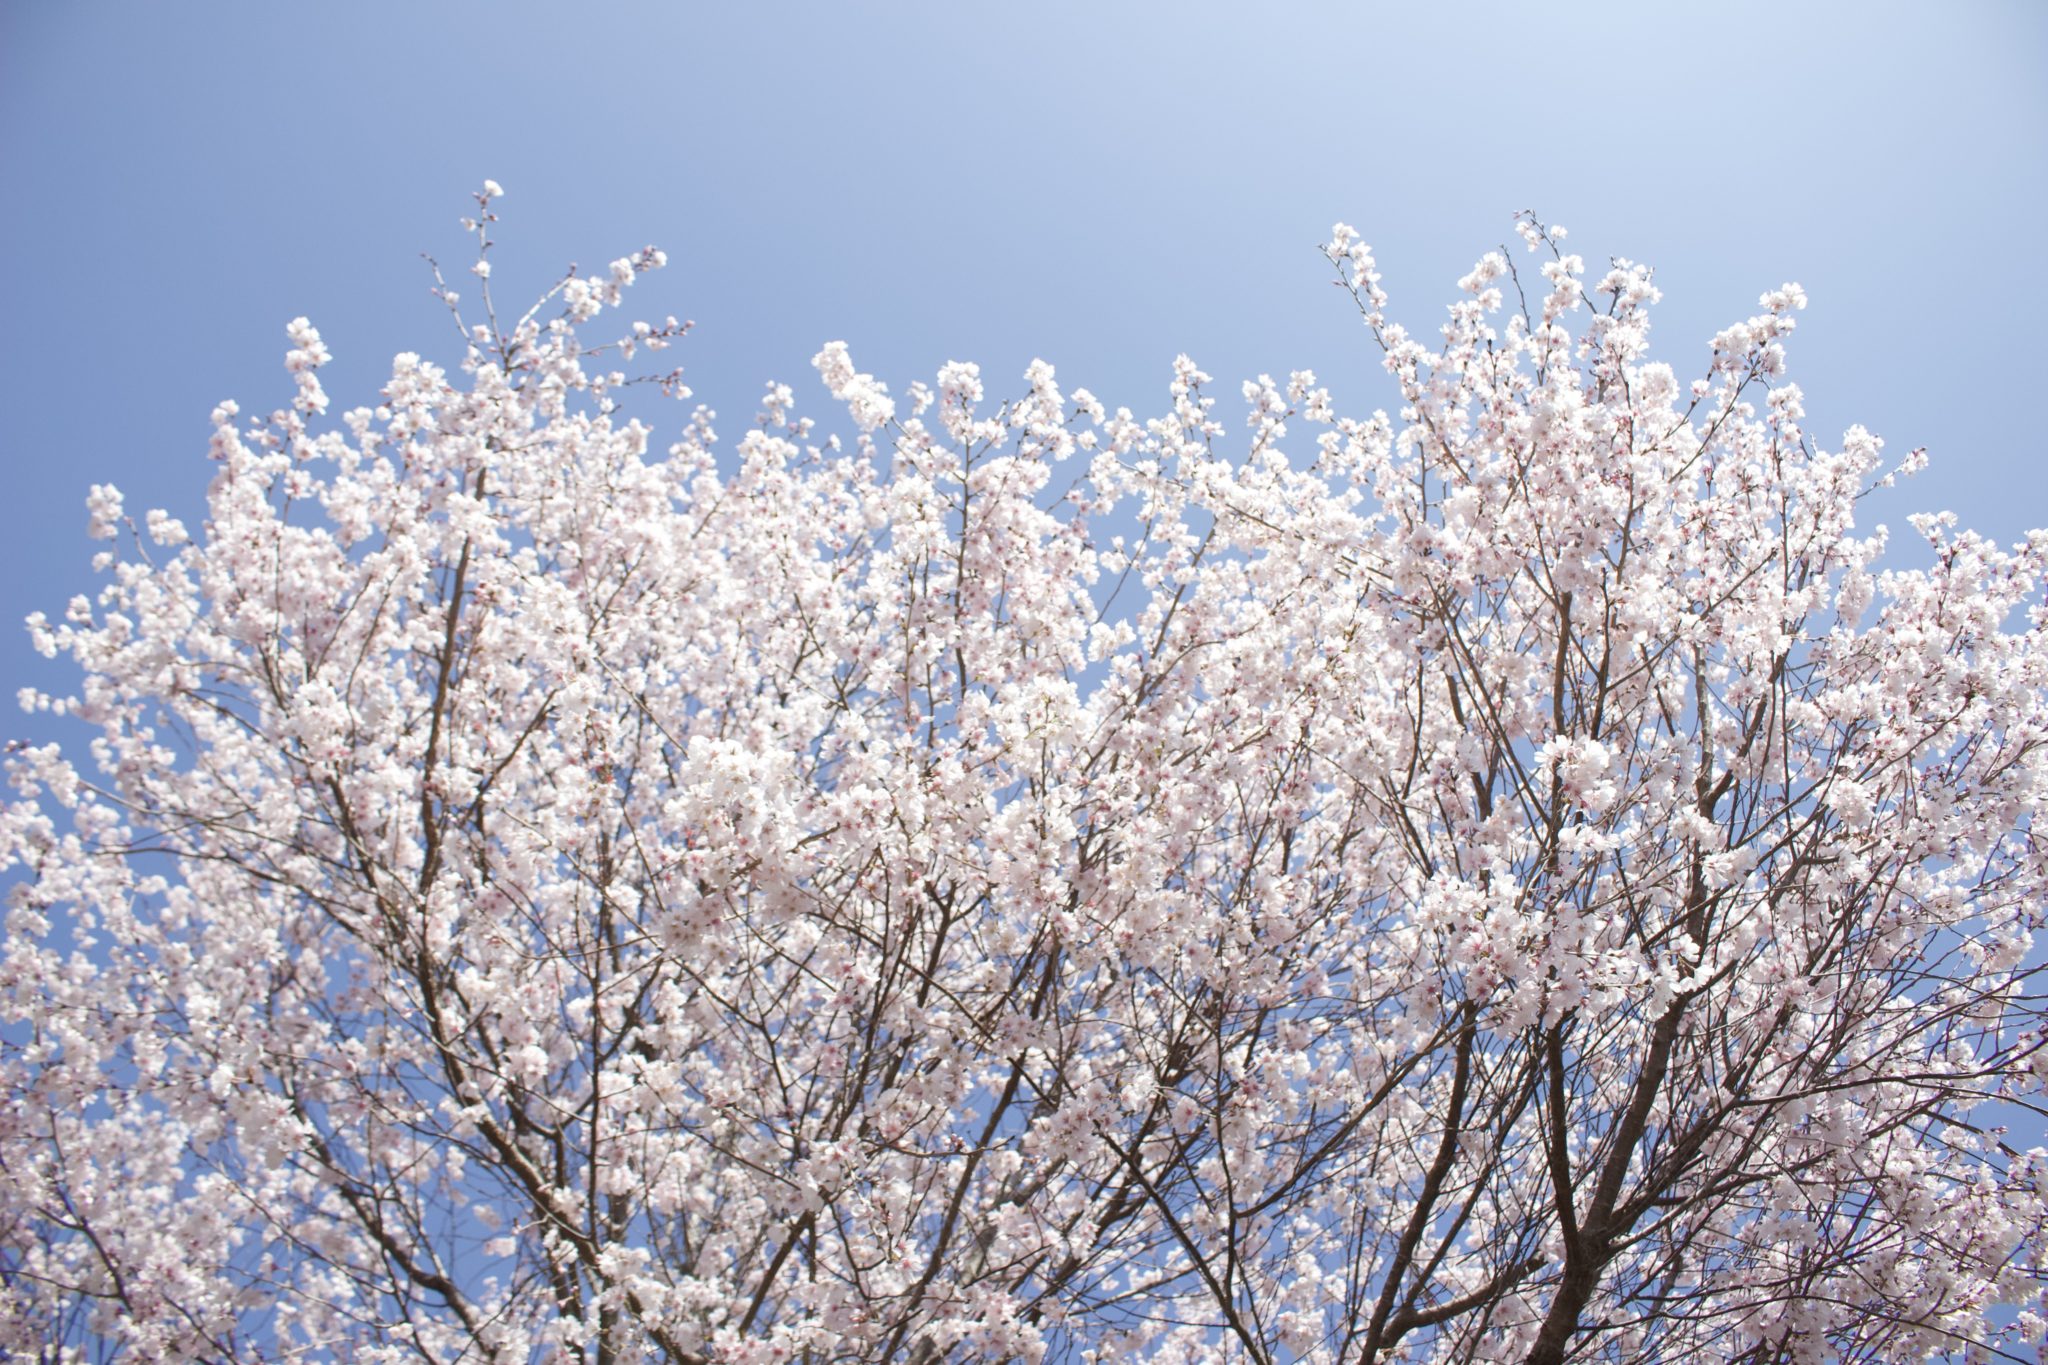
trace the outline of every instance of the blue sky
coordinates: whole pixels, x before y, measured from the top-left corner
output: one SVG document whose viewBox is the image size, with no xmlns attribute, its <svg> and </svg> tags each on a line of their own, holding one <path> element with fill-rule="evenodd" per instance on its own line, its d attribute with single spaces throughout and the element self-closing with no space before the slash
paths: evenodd
<svg viewBox="0 0 2048 1365">
<path fill-rule="evenodd" d="M 1524 207 L 1570 227 L 1578 251 L 1653 262 L 1666 293 L 1657 349 L 1686 373 L 1705 363 L 1707 338 L 1788 278 L 1812 295 L 1792 355 L 1813 428 L 1828 442 L 1854 420 L 1936 462 L 1882 518 L 1932 504 L 2003 540 L 2048 520 L 2038 436 L 2048 153 L 2048 7 L 2025 3 L 1627 5 L 1054 4 L 434 5 L 81 4 L 0 0 L 0 247 L 13 281 L 0 387 L 8 533 L 0 538 L 0 688 L 72 685 L 7 624 L 92 586 L 82 498 L 95 480 L 199 522 L 209 408 L 226 396 L 263 411 L 287 401 L 283 324 L 309 314 L 338 357 L 326 383 L 338 410 L 371 399 L 394 351 L 456 358 L 419 253 L 463 261 L 465 194 L 489 175 L 506 185 L 495 286 L 508 299 L 652 241 L 673 263 L 635 290 L 640 312 L 696 320 L 679 355 L 696 394 L 738 427 L 771 377 L 826 414 L 808 358 L 832 338 L 898 390 L 952 358 L 979 360 L 996 396 L 1038 355 L 1113 404 L 1159 410 L 1173 355 L 1184 350 L 1223 381 L 1311 366 L 1355 409 L 1391 404 L 1369 342 L 1314 249 L 1335 219 L 1355 223 L 1380 253 L 1398 318 L 1431 330 L 1458 277 Z"/>
</svg>

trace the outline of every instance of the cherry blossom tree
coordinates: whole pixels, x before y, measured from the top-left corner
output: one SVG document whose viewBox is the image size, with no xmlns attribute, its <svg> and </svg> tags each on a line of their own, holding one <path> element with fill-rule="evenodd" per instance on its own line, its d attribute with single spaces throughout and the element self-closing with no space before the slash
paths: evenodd
<svg viewBox="0 0 2048 1365">
<path fill-rule="evenodd" d="M 685 330 L 672 319 L 582 340 L 663 257 L 649 248 L 511 318 L 490 301 L 491 184 L 474 219 L 482 302 L 456 374 L 407 353 L 374 403 L 329 420 L 318 332 L 291 324 L 292 405 L 255 421 L 219 407 L 204 534 L 93 489 L 102 586 L 32 633 L 81 670 L 76 694 L 21 699 L 94 728 L 90 762 L 16 742 L 0 854 L 11 881 L 0 975 L 0 1352 L 37 1360 L 1489 1362 L 2029 1358 L 2044 1329 L 2040 927 L 2048 857 L 2033 828 L 2048 793 L 2048 533 L 2009 549 L 1920 517 L 1931 566 L 1885 569 L 1886 534 L 1856 525 L 1859 498 L 1896 474 L 1865 430 L 1817 445 L 1784 367 L 1796 285 L 1717 337 L 1698 380 L 1647 358 L 1652 274 L 1627 260 L 1598 275 L 1526 215 L 1520 246 L 1481 259 L 1431 342 L 1390 321 L 1371 253 L 1342 225 L 1326 248 L 1398 393 L 1398 413 L 1345 418 L 1309 372 L 1244 385 L 1248 422 L 1225 421 L 1194 363 L 1175 362 L 1169 410 L 1145 422 L 1034 366 L 1006 402 L 966 363 L 896 396 L 832 344 L 812 362 L 848 420 L 832 438 L 778 384 L 726 454 L 700 407 L 670 443 L 625 410 L 637 370 Z"/>
</svg>

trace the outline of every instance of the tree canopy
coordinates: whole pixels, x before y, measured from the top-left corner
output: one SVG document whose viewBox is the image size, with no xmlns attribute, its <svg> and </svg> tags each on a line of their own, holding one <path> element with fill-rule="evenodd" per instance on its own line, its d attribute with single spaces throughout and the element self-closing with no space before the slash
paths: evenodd
<svg viewBox="0 0 2048 1365">
<path fill-rule="evenodd" d="M 1594 273 L 1540 222 L 1479 262 L 1430 339 L 1392 322 L 1370 250 L 1341 224 L 1325 249 L 1390 376 L 1398 410 L 1343 417 L 1311 372 L 1246 382 L 1237 421 L 1183 356 L 1164 413 L 1145 421 L 1034 365 L 1004 401 L 965 363 L 895 395 L 833 343 L 812 362 L 846 419 L 831 436 L 778 384 L 729 448 L 699 407 L 671 438 L 626 412 L 627 394 L 684 326 L 617 322 L 654 249 L 558 285 L 516 320 L 490 299 L 491 184 L 472 219 L 482 293 L 457 370 L 401 354 L 375 402 L 330 417 L 319 333 L 291 324 L 292 403 L 257 419 L 219 407 L 202 533 L 93 489 L 102 584 L 32 631 L 80 670 L 75 694 L 22 699 L 95 727 L 90 762 L 16 742 L 0 836 L 9 889 L 0 993 L 0 1349 L 37 1359 L 675 1362 L 1908 1360 L 2039 1341 L 2045 1151 L 2031 1143 L 2048 1066 L 2037 974 L 2048 857 L 2032 828 L 2048 789 L 2048 533 L 2004 549 L 1929 515 L 1930 568 L 1890 569 L 1858 499 L 1902 470 L 1862 428 L 1818 445 L 1784 356 L 1803 293 L 1787 284 L 1719 336 L 1699 378 L 1649 358 L 1652 272 L 1626 260 Z"/>
</svg>

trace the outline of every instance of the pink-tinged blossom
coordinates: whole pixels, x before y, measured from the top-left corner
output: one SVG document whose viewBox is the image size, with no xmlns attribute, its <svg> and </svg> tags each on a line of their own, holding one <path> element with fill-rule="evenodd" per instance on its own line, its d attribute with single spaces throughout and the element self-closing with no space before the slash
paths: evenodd
<svg viewBox="0 0 2048 1365">
<path fill-rule="evenodd" d="M 2048 895 L 2048 853 L 2032 829 L 2048 796 L 2048 533 L 2002 548 L 1937 515 L 1912 519 L 1932 567 L 1892 569 L 1858 499 L 1898 471 L 1860 426 L 1827 448 L 1784 374 L 1797 285 L 1714 338 L 1697 380 L 1650 356 L 1651 272 L 1622 258 L 1598 275 L 1530 214 L 1427 328 L 1394 323 L 1372 252 L 1341 224 L 1324 251 L 1382 351 L 1390 410 L 1346 417 L 1308 369 L 1224 389 L 1182 355 L 1149 419 L 1032 366 L 1008 381 L 955 361 L 897 403 L 833 341 L 812 362 L 844 421 L 800 415 L 799 391 L 774 383 L 729 448 L 702 406 L 665 425 L 625 413 L 634 359 L 683 337 L 676 318 L 580 337 L 665 257 L 652 247 L 563 280 L 525 317 L 465 320 L 455 368 L 403 353 L 379 392 L 324 422 L 326 346 L 304 318 L 289 325 L 293 403 L 263 419 L 216 408 L 204 528 L 151 512 L 137 531 L 106 484 L 87 498 L 101 585 L 28 625 L 35 648 L 77 666 L 69 694 L 21 689 L 21 706 L 92 726 L 90 758 L 10 744 L 0 854 L 9 884 L 0 980 L 0 1355 L 154 1360 L 1303 1362 L 1993 1358 L 2039 1342 L 2047 1153 L 2016 1137 L 2048 1083 L 2036 937 Z M 500 186 L 475 194 L 479 277 Z"/>
<path fill-rule="evenodd" d="M 836 341 L 828 344 L 811 360 L 831 396 L 846 403 L 856 425 L 863 433 L 872 432 L 891 420 L 894 415 L 894 403 L 887 395 L 887 387 L 870 374 L 855 371 L 846 344 Z"/>
</svg>

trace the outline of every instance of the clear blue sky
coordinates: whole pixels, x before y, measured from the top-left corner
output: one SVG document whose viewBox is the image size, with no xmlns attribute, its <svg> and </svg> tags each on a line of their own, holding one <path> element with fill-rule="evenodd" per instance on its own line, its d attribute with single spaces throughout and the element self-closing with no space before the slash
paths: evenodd
<svg viewBox="0 0 2048 1365">
<path fill-rule="evenodd" d="M 1908 492 L 2006 540 L 2048 519 L 2040 437 L 2048 193 L 2048 7 L 2020 1 L 1942 4 L 807 4 L 111 4 L 0 0 L 0 249 L 12 281 L 0 384 L 7 501 L 0 545 L 0 702 L 24 681 L 68 692 L 70 675 L 35 658 L 13 622 L 92 586 L 82 497 L 95 480 L 199 522 L 209 407 L 226 396 L 264 412 L 287 401 L 283 324 L 310 314 L 338 357 L 327 383 L 338 410 L 370 399 L 394 351 L 454 357 L 418 253 L 462 259 L 464 195 L 488 175 L 507 187 L 495 284 L 504 298 L 653 241 L 673 263 L 636 290 L 642 314 L 693 317 L 687 380 L 737 428 L 771 377 L 827 412 L 807 359 L 834 337 L 897 390 L 951 358 L 978 359 L 998 396 L 1036 355 L 1112 403 L 1156 412 L 1179 350 L 1224 380 L 1311 366 L 1356 408 L 1388 404 L 1368 341 L 1313 248 L 1337 218 L 1355 223 L 1379 251 L 1400 318 L 1433 329 L 1456 279 L 1525 206 L 1566 225 L 1589 262 L 1617 254 L 1656 264 L 1665 293 L 1659 351 L 1686 372 L 1705 362 L 1707 337 L 1787 278 L 1811 293 L 1792 363 L 1824 440 L 1861 420 L 1899 452 L 1927 444 L 1936 463 Z"/>
</svg>

